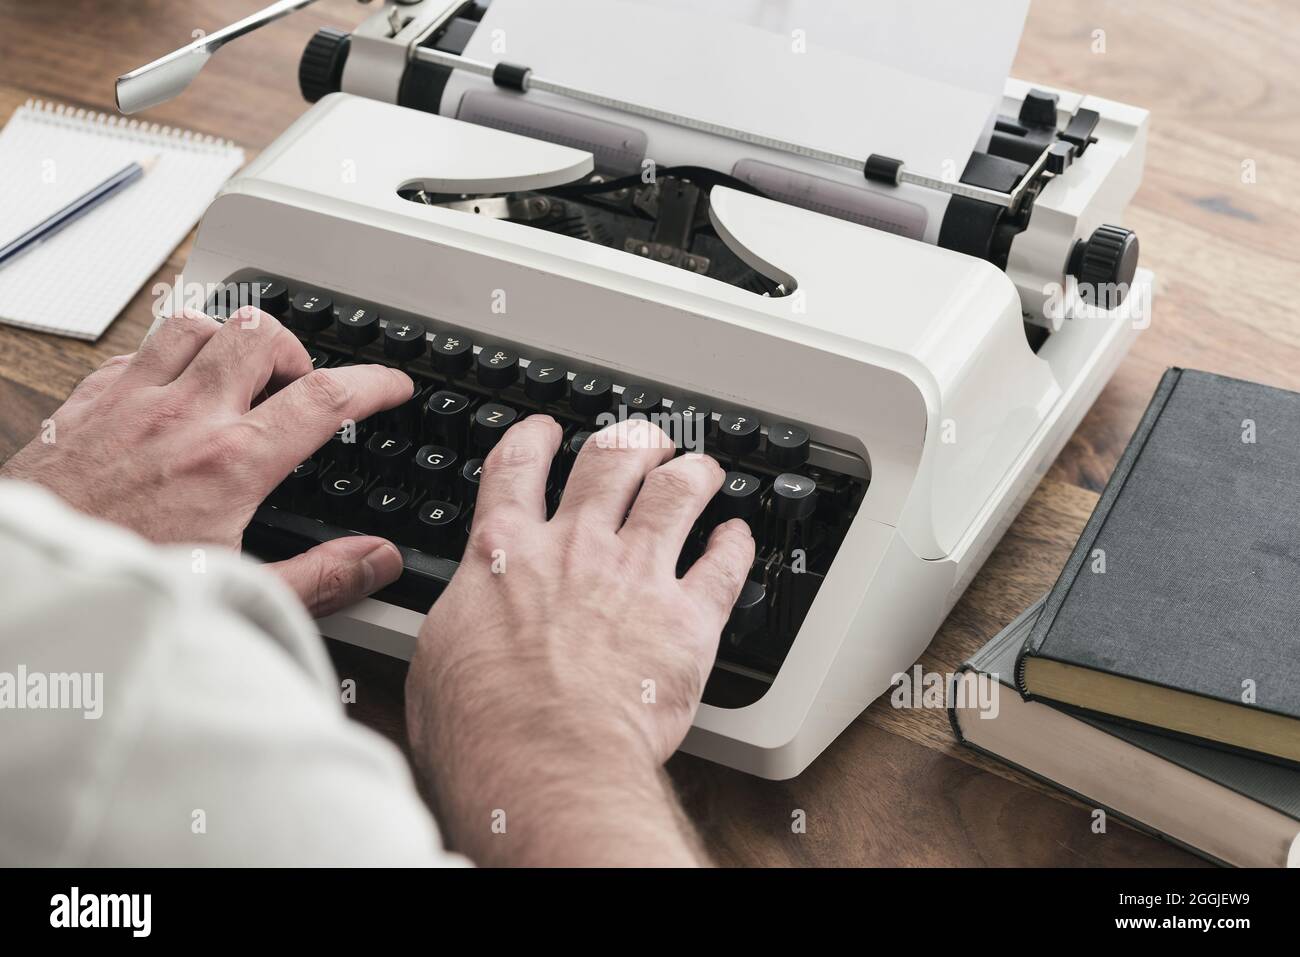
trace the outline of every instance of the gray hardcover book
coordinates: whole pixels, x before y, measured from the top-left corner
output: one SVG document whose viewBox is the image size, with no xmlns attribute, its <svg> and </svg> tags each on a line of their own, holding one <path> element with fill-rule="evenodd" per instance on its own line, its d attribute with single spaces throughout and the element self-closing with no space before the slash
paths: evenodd
<svg viewBox="0 0 1300 957">
<path fill-rule="evenodd" d="M 1027 696 L 1292 762 L 1300 757 L 1300 394 L 1207 373 L 1172 369 L 1166 373 L 1030 635 L 1017 666 L 1018 685 Z"/>
<path fill-rule="evenodd" d="M 996 677 L 1002 694 L 997 717 L 986 722 L 976 709 L 959 708 L 955 694 L 949 716 L 958 740 L 1133 823 L 1219 863 L 1262 866 L 1300 866 L 1300 770 L 1276 763 L 1115 722 L 1091 714 L 1054 708 L 1045 703 L 1022 700 L 1015 687 L 1015 669 L 1021 648 L 1038 621 L 1047 597 L 1031 606 L 963 665 L 962 671 Z"/>
</svg>

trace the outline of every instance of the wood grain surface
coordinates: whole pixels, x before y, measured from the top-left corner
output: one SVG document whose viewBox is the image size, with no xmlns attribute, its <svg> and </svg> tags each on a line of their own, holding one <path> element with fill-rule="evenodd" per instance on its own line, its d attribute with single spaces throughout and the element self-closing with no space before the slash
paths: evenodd
<svg viewBox="0 0 1300 957">
<path fill-rule="evenodd" d="M 1300 80 L 1290 42 L 1300 34 L 1300 6 L 1286 0 L 1039 1 L 1032 7 L 1013 74 L 1020 78 L 1141 105 L 1152 111 L 1145 180 L 1125 223 L 1141 236 L 1143 263 L 1157 272 L 1156 316 L 923 657 L 925 667 L 950 671 L 1051 584 L 1164 368 L 1174 364 L 1300 389 L 1300 328 L 1291 296 L 1297 285 L 1300 159 Z M 1193 856 L 1118 824 L 1093 835 L 1089 808 L 956 745 L 941 711 L 895 711 L 883 700 L 870 708 L 798 780 L 769 783 L 680 754 L 669 768 L 716 861 L 732 865 L 1181 865 L 1198 863 Z M 112 111 L 114 78 L 185 41 L 195 29 L 212 30 L 261 6 L 260 0 L 0 0 L 0 120 L 31 96 Z M 254 155 L 305 108 L 295 85 L 298 54 L 319 25 L 353 26 L 374 9 L 344 0 L 326 0 L 222 50 L 186 94 L 147 113 L 147 119 L 235 140 Z M 82 377 L 110 355 L 132 351 L 151 322 L 151 282 L 98 342 L 86 343 L 0 326 L 0 459 L 23 445 Z M 350 648 L 331 645 L 339 672 L 359 682 L 355 716 L 403 745 L 401 665 Z M 155 280 L 170 282 L 186 260 L 188 243 L 174 254 Z M 806 833 L 791 828 L 796 811 L 806 814 Z"/>
</svg>

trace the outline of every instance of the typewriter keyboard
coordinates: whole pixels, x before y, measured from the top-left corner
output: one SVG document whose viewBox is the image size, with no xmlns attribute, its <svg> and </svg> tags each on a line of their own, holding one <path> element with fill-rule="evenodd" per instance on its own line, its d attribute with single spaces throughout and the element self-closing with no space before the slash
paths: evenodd
<svg viewBox="0 0 1300 957">
<path fill-rule="evenodd" d="M 245 535 L 245 549 L 269 561 L 291 556 L 325 540 L 356 532 L 382 535 L 397 543 L 404 557 L 404 574 L 376 597 L 424 613 L 453 576 L 473 522 L 476 494 L 485 456 L 514 421 L 542 411 L 564 426 L 564 441 L 552 467 L 547 506 L 553 511 L 563 494 L 565 478 L 583 442 L 611 416 L 646 416 L 693 449 L 713 455 L 727 471 L 723 486 L 698 524 L 681 558 L 680 574 L 700 553 L 710 530 L 732 516 L 747 519 L 756 536 L 757 558 L 725 632 L 704 700 L 723 706 L 742 706 L 760 697 L 780 667 L 861 502 L 869 479 L 862 459 L 815 445 L 803 427 L 711 401 L 707 396 L 685 395 L 555 356 L 531 355 L 504 341 L 489 341 L 431 318 L 387 311 L 382 304 L 337 299 L 329 292 L 272 276 L 227 282 L 207 307 L 220 320 L 249 301 L 277 317 L 301 338 L 317 368 L 375 361 L 403 368 L 417 384 L 414 397 L 405 405 L 340 429 L 330 442 L 295 469 L 257 512 Z"/>
</svg>

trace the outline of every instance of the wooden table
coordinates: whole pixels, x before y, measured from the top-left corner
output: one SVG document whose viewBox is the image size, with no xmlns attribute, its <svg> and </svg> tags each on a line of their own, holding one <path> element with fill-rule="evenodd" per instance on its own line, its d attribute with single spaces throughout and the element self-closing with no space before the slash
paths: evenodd
<svg viewBox="0 0 1300 957">
<path fill-rule="evenodd" d="M 1300 130 L 1294 111 L 1300 85 L 1288 39 L 1300 34 L 1300 9 L 1285 0 L 1144 3 L 1040 0 L 1030 13 L 1014 76 L 1148 107 L 1152 116 L 1145 180 L 1126 224 L 1141 235 L 1144 263 L 1158 275 L 1155 318 L 921 660 L 927 669 L 950 671 L 1052 583 L 1163 370 L 1173 364 L 1205 369 L 1300 389 L 1300 330 L 1290 298 L 1297 282 Z M 1117 824 L 1094 836 L 1088 808 L 956 745 L 942 712 L 896 711 L 880 700 L 797 780 L 773 784 L 681 755 L 669 767 L 718 862 L 747 865 L 1162 865 L 1195 863 L 1192 856 Z M 111 111 L 114 77 L 180 44 L 197 28 L 212 30 L 262 5 L 260 0 L 64 0 L 58 3 L 0 0 L 0 119 L 31 96 Z M 148 119 L 236 140 L 252 153 L 266 145 L 305 107 L 296 86 L 297 55 L 320 25 L 352 26 L 373 9 L 340 0 L 327 0 L 241 41 L 218 55 L 186 94 L 149 112 Z M 108 356 L 133 350 L 150 322 L 150 282 L 106 334 L 93 345 L 0 326 L 0 458 L 24 444 L 79 380 Z M 333 649 L 340 674 L 358 681 L 357 717 L 401 742 L 401 665 L 339 646 Z M 155 281 L 171 282 L 187 258 L 188 242 L 169 261 Z M 806 811 L 807 833 L 792 833 L 792 812 Z M 1243 163 L 1256 172 L 1243 181 Z"/>
</svg>

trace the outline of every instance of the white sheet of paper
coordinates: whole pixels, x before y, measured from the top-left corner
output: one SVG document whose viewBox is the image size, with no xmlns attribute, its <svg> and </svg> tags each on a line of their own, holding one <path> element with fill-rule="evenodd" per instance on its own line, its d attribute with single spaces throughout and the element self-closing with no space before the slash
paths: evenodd
<svg viewBox="0 0 1300 957">
<path fill-rule="evenodd" d="M 789 38 L 799 29 L 815 44 L 854 57 L 939 82 L 978 95 L 1000 97 L 1017 48 L 1030 0 L 781 0 L 670 0 L 637 0 L 691 15 L 705 5 L 711 16 L 748 25 Z"/>
<path fill-rule="evenodd" d="M 685 116 L 864 159 L 873 152 L 901 159 L 912 171 L 940 177 L 957 176 L 989 125 L 1019 40 L 1029 0 L 986 0 L 977 4 L 951 0 L 715 0 L 494 0 L 464 52 L 471 59 L 527 65 L 539 77 Z M 747 156 L 839 181 L 863 185 L 860 172 L 637 118 L 630 121 L 649 132 L 649 156 L 661 165 L 693 163 L 728 171 Z M 947 196 L 927 190 L 904 187 L 889 190 L 894 197 L 922 204 L 930 214 L 925 238 L 934 241 Z M 460 71 L 448 82 L 441 111 L 453 116 L 464 91 L 493 89 L 489 80 Z M 627 124 L 626 114 L 564 98 L 529 92 L 541 104 Z"/>
</svg>

